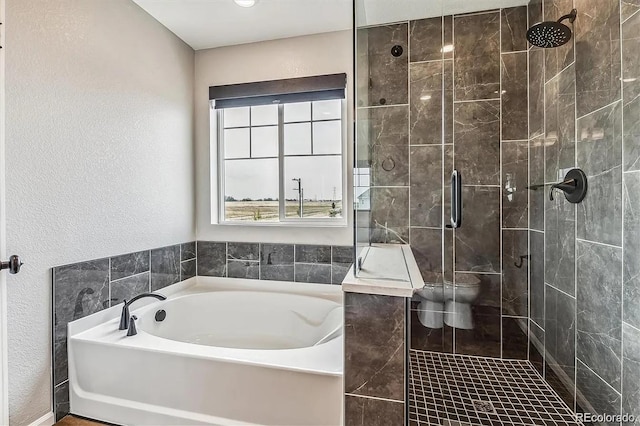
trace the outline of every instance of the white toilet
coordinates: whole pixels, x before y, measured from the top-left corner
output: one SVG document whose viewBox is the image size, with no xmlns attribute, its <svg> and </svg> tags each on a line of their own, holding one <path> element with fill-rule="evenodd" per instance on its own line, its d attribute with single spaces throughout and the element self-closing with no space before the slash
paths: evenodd
<svg viewBox="0 0 640 426">
<path fill-rule="evenodd" d="M 479 294 L 480 290 L 480 281 L 475 274 L 456 274 L 455 285 L 445 276 L 443 285 L 441 275 L 433 274 L 430 280 L 428 275 L 425 279 L 425 286 L 416 292 L 421 302 L 418 306 L 418 317 L 421 323 L 426 327 L 435 329 L 440 328 L 445 324 L 451 327 L 462 329 L 473 329 L 473 322 L 471 306 Z"/>
</svg>

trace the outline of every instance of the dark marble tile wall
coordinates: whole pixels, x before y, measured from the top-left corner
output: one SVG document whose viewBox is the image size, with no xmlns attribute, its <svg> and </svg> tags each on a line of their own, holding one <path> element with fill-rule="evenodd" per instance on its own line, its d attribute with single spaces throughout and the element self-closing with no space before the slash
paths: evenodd
<svg viewBox="0 0 640 426">
<path fill-rule="evenodd" d="M 532 184 L 555 182 L 563 176 L 567 168 L 576 166 L 584 170 L 589 180 L 588 195 L 580 205 L 570 205 L 561 195 L 551 202 L 543 191 L 532 191 L 530 197 L 530 335 L 529 358 L 562 397 L 579 412 L 617 414 L 621 413 L 640 414 L 640 401 L 637 384 L 640 369 L 637 353 L 640 342 L 640 287 L 638 262 L 640 234 L 640 136 L 639 126 L 640 62 L 637 52 L 640 46 L 640 4 L 635 0 L 537 0 L 529 4 L 529 24 L 544 19 L 556 19 L 575 7 L 579 13 L 573 26 L 574 39 L 559 49 L 529 49 L 529 165 Z"/>
<path fill-rule="evenodd" d="M 79 319 L 118 304 L 141 293 L 159 290 L 167 286 L 195 276 L 196 254 L 196 242 L 181 244 L 67 265 L 54 267 L 52 271 L 53 305 L 53 365 L 54 407 L 57 421 L 69 413 L 68 365 L 67 350 L 67 323 Z"/>
<path fill-rule="evenodd" d="M 340 284 L 346 275 L 353 262 L 353 246 L 302 245 L 263 243 L 216 242 L 206 241 L 197 241 L 198 260 L 197 275 L 205 276 L 303 282 L 307 283 Z"/>
<path fill-rule="evenodd" d="M 379 424 L 383 425 L 392 424 L 396 425 L 405 424 L 405 364 L 407 356 L 405 334 L 406 298 L 397 297 L 350 293 L 345 293 L 345 364 L 344 368 L 345 410 L 345 425 Z"/>
</svg>

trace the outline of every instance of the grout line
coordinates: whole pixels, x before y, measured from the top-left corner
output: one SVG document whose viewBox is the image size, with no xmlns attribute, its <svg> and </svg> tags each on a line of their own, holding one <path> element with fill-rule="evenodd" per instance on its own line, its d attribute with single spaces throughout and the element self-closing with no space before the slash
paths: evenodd
<svg viewBox="0 0 640 426">
<path fill-rule="evenodd" d="M 629 16 L 623 20 L 621 18 L 621 26 L 630 19 L 634 17 L 636 14 L 640 13 L 640 9 L 634 12 Z M 622 36 L 622 32 L 621 30 L 621 34 Z M 622 28 L 621 29 L 622 31 Z"/>
<path fill-rule="evenodd" d="M 608 387 L 615 392 L 618 396 L 622 396 L 621 393 L 614 388 L 604 379 L 599 375 L 585 363 L 578 357 L 576 355 L 576 361 L 581 364 L 594 375 L 599 379 Z M 577 362 L 576 365 L 577 366 Z"/>
<path fill-rule="evenodd" d="M 490 98 L 486 99 L 482 99 L 462 100 L 454 100 L 454 104 L 466 103 L 481 102 L 492 102 L 501 101 L 501 98 Z"/>
<path fill-rule="evenodd" d="M 361 395 L 345 392 L 345 395 L 353 397 L 361 398 L 366 399 L 370 399 L 384 401 L 398 403 L 404 404 L 406 402 L 404 401 L 403 401 L 391 399 L 379 397 L 370 396 L 366 395 Z"/>
<path fill-rule="evenodd" d="M 140 276 L 144 274 L 150 273 L 150 268 L 149 270 L 137 273 L 120 278 L 113 280 L 112 281 L 110 277 L 110 283 L 115 283 L 134 277 Z M 111 278 L 111 273 L 109 275 Z"/>
<path fill-rule="evenodd" d="M 577 122 L 584 118 L 613 106 L 618 103 L 622 101 L 622 99 L 619 99 L 599 108 L 590 112 L 579 117 L 577 117 L 577 111 L 576 114 L 576 142 L 578 142 L 577 127 Z M 576 94 L 576 99 L 577 97 L 577 92 Z"/>
<path fill-rule="evenodd" d="M 409 102 L 404 104 L 395 104 L 375 105 L 362 107 L 358 107 L 355 109 L 360 110 L 375 109 L 380 108 L 384 108 L 401 107 L 405 107 L 410 106 Z"/>
<path fill-rule="evenodd" d="M 594 241 L 584 239 L 580 238 L 576 238 L 576 241 L 579 242 L 593 244 L 597 245 L 604 246 L 617 249 L 622 249 L 622 246 L 618 246 L 610 244 Z"/>
</svg>

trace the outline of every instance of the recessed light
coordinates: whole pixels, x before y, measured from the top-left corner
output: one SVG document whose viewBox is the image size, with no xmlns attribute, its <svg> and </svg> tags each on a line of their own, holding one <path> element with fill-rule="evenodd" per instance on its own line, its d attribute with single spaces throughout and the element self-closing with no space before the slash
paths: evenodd
<svg viewBox="0 0 640 426">
<path fill-rule="evenodd" d="M 432 99 L 430 95 L 424 95 L 420 97 L 420 100 L 425 101 Z"/>
<path fill-rule="evenodd" d="M 448 45 L 444 45 L 441 49 L 441 52 L 444 53 L 448 53 L 453 52 L 454 48 L 455 47 L 451 44 L 446 44 Z"/>
<path fill-rule="evenodd" d="M 638 79 L 636 78 L 632 78 L 632 77 L 630 78 L 624 78 L 621 80 L 625 83 L 629 83 L 634 82 Z"/>
<path fill-rule="evenodd" d="M 246 8 L 253 7 L 257 2 L 257 0 L 234 0 L 234 1 L 238 6 Z"/>
</svg>

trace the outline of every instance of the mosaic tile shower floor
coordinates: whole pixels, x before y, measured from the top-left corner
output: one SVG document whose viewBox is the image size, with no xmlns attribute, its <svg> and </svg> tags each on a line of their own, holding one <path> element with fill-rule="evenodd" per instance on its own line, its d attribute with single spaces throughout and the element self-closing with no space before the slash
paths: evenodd
<svg viewBox="0 0 640 426">
<path fill-rule="evenodd" d="M 581 425 L 575 419 L 572 412 L 529 362 L 521 360 L 504 360 L 410 350 L 410 426 L 421 426 L 516 425 Z"/>
</svg>

